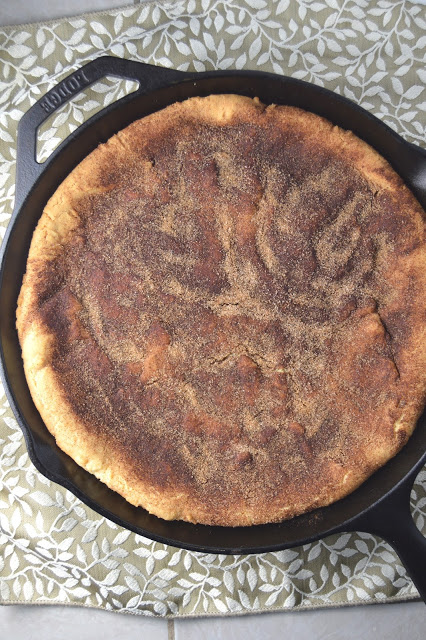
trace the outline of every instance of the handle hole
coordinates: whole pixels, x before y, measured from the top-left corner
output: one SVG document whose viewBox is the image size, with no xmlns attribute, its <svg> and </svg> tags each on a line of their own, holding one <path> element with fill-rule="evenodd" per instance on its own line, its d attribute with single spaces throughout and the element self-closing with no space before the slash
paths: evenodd
<svg viewBox="0 0 426 640">
<path fill-rule="evenodd" d="M 135 81 L 122 79 L 111 76 L 105 76 L 101 80 L 86 88 L 60 107 L 43 122 L 37 132 L 36 159 L 38 163 L 44 163 L 56 148 L 75 130 L 83 123 L 103 108 L 138 89 L 139 83 Z"/>
<path fill-rule="evenodd" d="M 415 523 L 420 532 L 426 537 L 426 467 L 424 467 L 417 476 L 411 492 L 410 503 L 412 516 Z"/>
</svg>

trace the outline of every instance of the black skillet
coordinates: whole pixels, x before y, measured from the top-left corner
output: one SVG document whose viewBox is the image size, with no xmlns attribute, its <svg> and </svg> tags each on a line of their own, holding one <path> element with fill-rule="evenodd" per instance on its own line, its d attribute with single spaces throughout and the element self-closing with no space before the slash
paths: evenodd
<svg viewBox="0 0 426 640">
<path fill-rule="evenodd" d="M 102 57 L 87 64 L 54 87 L 23 116 L 18 131 L 16 203 L 2 248 L 0 279 L 0 343 L 2 359 L 2 374 L 8 398 L 25 438 L 31 460 L 41 473 L 68 489 L 96 511 L 122 526 L 154 540 L 193 550 L 227 554 L 258 553 L 299 546 L 341 531 L 364 531 L 379 535 L 393 546 L 404 563 L 422 598 L 426 601 L 426 541 L 415 525 L 410 512 L 410 492 L 416 476 L 426 462 L 426 413 L 422 416 L 412 437 L 402 451 L 350 496 L 330 506 L 282 523 L 242 528 L 213 527 L 161 520 L 133 506 L 81 468 L 57 447 L 35 408 L 25 379 L 15 325 L 15 311 L 32 233 L 48 198 L 73 167 L 100 143 L 131 122 L 178 100 L 215 93 L 234 93 L 260 97 L 262 102 L 295 105 L 322 115 L 341 127 L 352 130 L 386 157 L 426 208 L 426 151 L 407 142 L 376 118 L 348 100 L 327 90 L 290 78 L 254 71 L 181 72 L 112 57 Z M 37 129 L 50 114 L 85 87 L 107 75 L 135 80 L 140 83 L 136 92 L 107 107 L 82 125 L 42 164 L 36 163 L 36 145 Z"/>
</svg>

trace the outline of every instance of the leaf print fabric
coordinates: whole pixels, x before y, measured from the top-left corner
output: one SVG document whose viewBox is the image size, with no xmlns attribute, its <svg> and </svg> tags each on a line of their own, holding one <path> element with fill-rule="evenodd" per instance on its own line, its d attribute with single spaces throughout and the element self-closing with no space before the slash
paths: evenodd
<svg viewBox="0 0 426 640">
<path fill-rule="evenodd" d="M 93 57 L 106 54 L 183 70 L 230 69 L 256 69 L 303 79 L 346 96 L 376 115 L 409 141 L 424 145 L 426 120 L 426 12 L 424 4 L 385 0 L 180 0 L 176 2 L 154 2 L 69 19 L 0 29 L 0 232 L 3 236 L 13 208 L 17 125 L 24 112 L 59 81 Z M 249 612 L 322 607 L 352 603 L 403 600 L 418 596 L 398 557 L 385 542 L 367 533 L 345 533 L 296 549 L 256 555 L 232 556 L 197 553 L 166 546 L 129 532 L 95 513 L 68 491 L 44 478 L 30 462 L 22 435 L 2 391 L 0 402 L 0 602 L 54 603 L 75 604 L 156 616 L 220 615 Z M 59 143 L 97 110 L 136 88 L 132 82 L 104 78 L 56 111 L 39 131 L 38 159 L 45 160 Z M 412 494 L 412 510 L 419 529 L 426 533 L 426 470 L 420 472 Z"/>
</svg>

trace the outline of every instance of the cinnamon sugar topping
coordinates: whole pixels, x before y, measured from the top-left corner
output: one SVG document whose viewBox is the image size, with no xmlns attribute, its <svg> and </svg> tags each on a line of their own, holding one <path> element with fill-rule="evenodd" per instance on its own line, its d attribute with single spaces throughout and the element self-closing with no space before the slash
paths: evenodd
<svg viewBox="0 0 426 640">
<path fill-rule="evenodd" d="M 397 399 L 404 393 L 405 359 L 399 355 L 409 340 L 398 315 L 392 315 L 393 289 L 386 270 L 398 254 L 412 251 L 415 225 L 386 190 L 379 190 L 343 151 L 344 134 L 321 121 L 319 139 L 315 136 L 316 115 L 311 125 L 298 110 L 251 104 L 249 113 L 220 123 L 191 119 L 191 111 L 175 109 L 169 120 L 152 119 L 151 126 L 135 123 L 120 138 L 127 160 L 100 170 L 101 191 L 81 196 L 77 207 L 80 226 L 46 272 L 40 288 L 41 316 L 58 338 L 53 365 L 66 386 L 73 409 L 87 425 L 116 446 L 137 474 L 151 485 L 189 492 L 211 515 L 211 521 L 223 524 L 228 503 L 246 507 L 263 521 L 284 516 L 282 507 L 289 499 L 288 515 L 312 506 L 354 464 L 373 470 L 369 451 L 389 441 Z M 53 285 L 59 272 L 62 284 L 58 292 Z M 45 302 L 50 286 L 55 293 Z M 298 495 L 299 506 L 291 507 Z"/>
</svg>

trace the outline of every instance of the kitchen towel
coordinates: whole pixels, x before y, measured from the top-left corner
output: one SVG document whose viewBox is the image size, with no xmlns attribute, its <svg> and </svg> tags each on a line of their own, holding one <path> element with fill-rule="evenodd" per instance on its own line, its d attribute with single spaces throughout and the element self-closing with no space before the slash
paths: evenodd
<svg viewBox="0 0 426 640">
<path fill-rule="evenodd" d="M 409 2 L 353 0 L 180 0 L 176 2 L 148 2 L 111 11 L 35 24 L 0 28 L 0 230 L 3 234 L 13 207 L 17 124 L 23 113 L 61 79 L 91 59 L 106 54 L 184 70 L 231 69 L 256 69 L 291 76 L 324 86 L 355 101 L 388 124 L 409 141 L 424 145 L 426 118 L 426 15 L 425 6 Z M 340 534 L 296 549 L 256 555 L 230 556 L 190 552 L 153 542 L 120 527 L 95 513 L 68 491 L 41 476 L 30 462 L 22 435 L 3 393 L 0 405 L 0 603 L 76 604 L 125 612 L 161 616 L 222 615 L 414 599 L 418 595 L 397 556 L 385 542 L 369 534 Z M 134 88 L 131 82 L 105 78 L 66 104 L 39 130 L 38 159 L 44 160 L 59 143 L 88 116 Z M 426 532 L 426 470 L 421 471 L 412 494 L 412 507 L 418 527 Z"/>
</svg>

